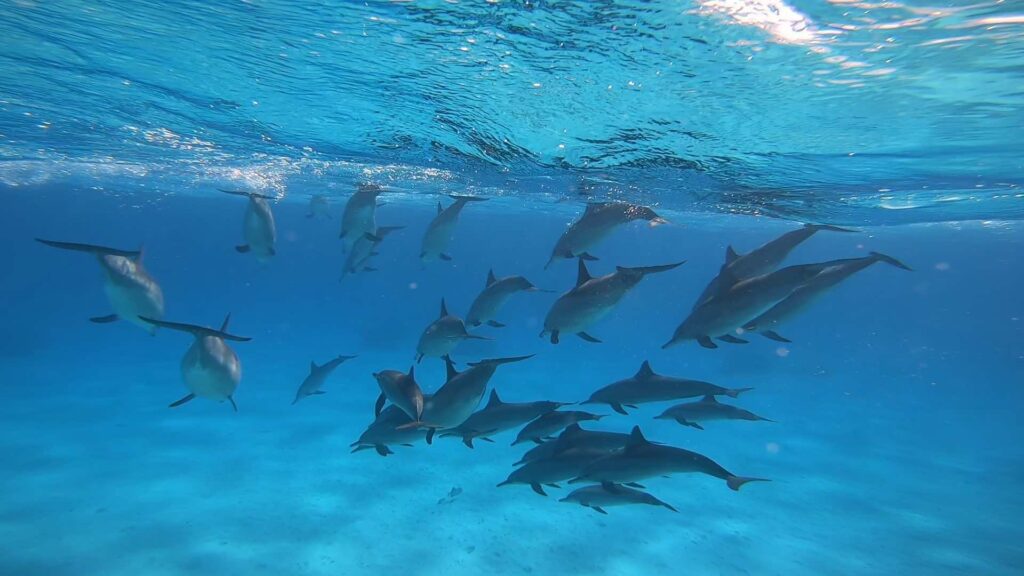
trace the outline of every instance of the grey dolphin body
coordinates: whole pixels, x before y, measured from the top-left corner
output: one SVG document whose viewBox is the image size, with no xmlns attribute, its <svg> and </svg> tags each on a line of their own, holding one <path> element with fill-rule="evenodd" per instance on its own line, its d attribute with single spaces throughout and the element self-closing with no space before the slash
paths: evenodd
<svg viewBox="0 0 1024 576">
<path fill-rule="evenodd" d="M 341 279 L 350 274 L 376 271 L 376 268 L 369 265 L 369 260 L 378 254 L 377 249 L 386 236 L 393 232 L 403 229 L 405 226 L 381 226 L 373 233 L 365 233 L 361 238 L 357 239 L 348 252 L 341 275 Z"/>
<path fill-rule="evenodd" d="M 207 398 L 219 401 L 228 400 L 237 413 L 237 408 L 233 396 L 242 376 L 240 360 L 232 348 L 227 345 L 226 340 L 238 342 L 250 341 L 250 338 L 236 336 L 226 332 L 230 318 L 230 313 L 225 319 L 220 329 L 216 330 L 199 326 L 165 321 L 142 317 L 145 322 L 161 327 L 188 333 L 194 336 L 194 341 L 181 360 L 180 367 L 185 384 L 190 393 L 176 402 L 172 403 L 169 407 L 177 407 L 197 397 Z"/>
<path fill-rule="evenodd" d="M 86 244 L 53 241 L 36 238 L 37 241 L 49 246 L 67 250 L 89 253 L 95 256 L 104 274 L 104 290 L 114 313 L 108 315 L 90 318 L 91 322 L 106 323 L 122 319 L 145 329 L 151 333 L 155 331 L 154 326 L 141 320 L 140 316 L 161 319 L 164 314 L 164 298 L 160 286 L 143 268 L 141 251 L 128 251 Z"/>
<path fill-rule="evenodd" d="M 679 448 L 655 444 L 647 441 L 638 427 L 634 427 L 629 440 L 621 451 L 615 452 L 591 463 L 574 479 L 569 483 L 588 482 L 630 483 L 652 477 L 681 473 L 701 473 L 725 480 L 730 489 L 738 491 L 741 486 L 751 481 L 769 481 L 765 479 L 736 476 L 706 456 Z"/>
<path fill-rule="evenodd" d="M 276 254 L 276 229 L 273 215 L 267 200 L 271 200 L 275 197 L 250 192 L 220 189 L 225 193 L 235 195 L 244 196 L 249 199 L 244 218 L 243 232 L 246 243 L 235 247 L 239 253 L 253 253 L 259 262 L 264 262 Z"/>
<path fill-rule="evenodd" d="M 556 439 L 539 445 L 526 452 L 521 459 L 514 464 L 516 466 L 555 455 L 570 450 L 597 451 L 607 454 L 624 447 L 631 435 L 625 433 L 583 430 L 577 422 L 566 428 Z"/>
<path fill-rule="evenodd" d="M 462 318 L 449 314 L 444 299 L 442 299 L 439 318 L 425 328 L 418 341 L 416 361 L 420 362 L 424 356 L 435 357 L 443 357 L 449 354 L 462 340 L 471 339 L 489 340 L 489 338 L 468 333 Z"/>
<path fill-rule="evenodd" d="M 559 239 L 545 268 L 549 267 L 557 259 L 571 259 L 577 257 L 590 260 L 596 260 L 587 251 L 610 234 L 617 226 L 636 220 L 648 220 L 651 226 L 667 223 L 667 221 L 659 216 L 649 207 L 619 202 L 589 203 L 583 215 L 568 228 Z"/>
<path fill-rule="evenodd" d="M 319 366 L 314 362 L 310 362 L 310 373 L 301 384 L 296 393 L 293 405 L 308 396 L 324 394 L 325 392 L 321 389 L 326 380 L 335 369 L 341 364 L 347 360 L 355 358 L 355 356 L 344 356 L 340 355 L 335 358 Z"/>
<path fill-rule="evenodd" d="M 418 420 L 422 415 L 424 404 L 424 395 L 415 379 L 414 368 L 411 366 L 407 374 L 394 370 L 385 370 L 373 374 L 381 390 L 375 406 L 375 415 L 380 416 L 386 400 L 396 406 L 408 415 L 411 420 Z"/>
<path fill-rule="evenodd" d="M 695 340 L 704 348 L 718 348 L 711 338 L 733 343 L 747 343 L 733 334 L 737 330 L 787 296 L 800 286 L 828 267 L 830 263 L 818 263 L 791 266 L 766 274 L 741 281 L 720 292 L 693 310 L 677 328 L 672 337 L 662 348 L 667 348 L 689 340 Z"/>
<path fill-rule="evenodd" d="M 473 414 L 457 427 L 439 431 L 441 437 L 459 436 L 469 448 L 473 448 L 473 439 L 478 438 L 490 441 L 490 436 L 502 431 L 512 429 L 560 407 L 563 403 L 548 401 L 540 401 L 517 403 L 508 403 L 501 400 L 496 390 L 492 389 L 490 399 L 483 409 Z"/>
<path fill-rule="evenodd" d="M 828 225 L 805 224 L 802 228 L 788 232 L 756 249 L 741 256 L 730 245 L 726 251 L 726 261 L 720 272 L 706 287 L 695 303 L 694 308 L 705 302 L 717 293 L 727 288 L 729 284 L 762 275 L 774 271 L 796 247 L 821 230 L 844 232 L 855 232 L 857 231 Z"/>
<path fill-rule="evenodd" d="M 592 342 L 601 342 L 586 332 L 588 328 L 609 313 L 627 293 L 639 283 L 646 275 L 667 271 L 680 266 L 683 262 L 659 266 L 641 267 L 616 267 L 616 271 L 610 274 L 595 278 L 590 275 L 582 258 L 578 265 L 578 273 L 576 285 L 553 304 L 545 319 L 541 337 L 550 334 L 550 342 L 558 344 L 560 332 L 573 333 L 585 340 Z"/>
<path fill-rule="evenodd" d="M 377 228 L 375 221 L 375 213 L 377 206 L 377 198 L 383 191 L 382 187 L 371 184 L 359 184 L 356 191 L 347 202 L 342 215 L 341 230 L 339 236 L 342 240 L 344 249 L 346 253 L 351 250 L 355 243 L 367 233 L 373 233 Z"/>
<path fill-rule="evenodd" d="M 617 381 L 594 392 L 583 404 L 608 404 L 612 409 L 621 414 L 627 414 L 623 406 L 633 407 L 637 404 L 673 400 L 711 395 L 726 395 L 734 398 L 753 388 L 728 389 L 708 382 L 671 377 L 654 373 L 648 361 L 645 360 L 636 374 L 632 377 Z"/>
<path fill-rule="evenodd" d="M 599 420 L 605 416 L 582 411 L 552 411 L 538 417 L 521 429 L 512 445 L 531 441 L 539 445 L 546 440 L 550 440 L 552 435 L 561 432 L 568 427 L 579 422 Z"/>
<path fill-rule="evenodd" d="M 490 359 L 468 364 L 471 368 L 459 373 L 450 358 L 446 356 L 447 376 L 446 382 L 429 399 L 424 401 L 422 416 L 419 420 L 406 425 L 407 427 L 428 428 L 427 443 L 431 443 L 435 432 L 440 429 L 456 428 L 463 423 L 472 415 L 486 392 L 487 385 L 499 365 L 527 360 L 530 356 Z"/>
<path fill-rule="evenodd" d="M 504 327 L 505 325 L 494 320 L 498 312 L 508 299 L 514 294 L 521 291 L 539 291 L 534 285 L 522 276 L 510 276 L 499 279 L 495 277 L 493 270 L 489 270 L 484 290 L 473 300 L 466 318 L 466 323 L 472 326 L 478 326 L 485 323 L 493 327 Z"/>
<path fill-rule="evenodd" d="M 614 506 L 642 504 L 664 507 L 674 512 L 678 512 L 677 509 L 646 492 L 618 484 L 610 483 L 604 483 L 593 486 L 587 486 L 574 491 L 558 501 L 577 503 L 584 507 L 590 508 L 601 514 L 607 514 L 604 508 Z"/>
<path fill-rule="evenodd" d="M 544 485 L 559 488 L 557 482 L 571 479 L 581 473 L 590 465 L 609 455 L 608 451 L 592 448 L 572 448 L 541 458 L 533 459 L 511 472 L 507 479 L 497 485 L 498 487 L 516 484 L 530 485 L 534 492 L 543 496 L 547 495 L 543 489 Z"/>
<path fill-rule="evenodd" d="M 718 402 L 714 395 L 708 395 L 699 401 L 680 404 L 667 409 L 660 415 L 654 418 L 659 419 L 674 420 L 682 425 L 702 430 L 701 422 L 721 420 L 771 421 L 742 408 Z"/>
<path fill-rule="evenodd" d="M 311 197 L 306 217 L 312 219 L 331 219 L 329 201 L 327 196 L 322 194 L 316 194 Z"/>
<path fill-rule="evenodd" d="M 455 203 L 444 209 L 439 202 L 437 208 L 437 214 L 428 226 L 423 239 L 422 244 L 420 259 L 425 262 L 433 261 L 439 258 L 446 261 L 450 261 L 451 257 L 447 252 L 448 246 L 451 242 L 458 217 L 462 210 L 469 202 L 486 200 L 486 198 L 451 195 Z"/>
<path fill-rule="evenodd" d="M 845 279 L 877 262 L 885 262 L 900 269 L 911 270 L 908 266 L 889 256 L 872 251 L 867 257 L 834 261 L 833 265 L 826 268 L 769 309 L 743 326 L 746 331 L 755 331 L 770 339 L 783 342 L 790 342 L 776 331 L 780 325 L 796 316 Z"/>
<path fill-rule="evenodd" d="M 423 430 L 403 427 L 413 421 L 406 413 L 396 405 L 389 405 L 382 411 L 354 443 L 350 445 L 354 452 L 373 448 L 382 457 L 393 453 L 389 445 L 400 445 L 411 446 L 413 442 L 423 440 L 426 435 Z"/>
</svg>

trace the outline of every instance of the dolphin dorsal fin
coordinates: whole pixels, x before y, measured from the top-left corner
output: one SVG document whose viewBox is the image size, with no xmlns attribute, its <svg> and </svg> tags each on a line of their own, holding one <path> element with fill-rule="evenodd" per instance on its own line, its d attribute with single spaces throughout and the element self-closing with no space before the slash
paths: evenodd
<svg viewBox="0 0 1024 576">
<path fill-rule="evenodd" d="M 416 366 L 412 365 L 409 370 L 407 374 L 407 378 L 408 378 L 414 382 L 415 382 L 415 375 L 414 371 L 415 367 Z"/>
<path fill-rule="evenodd" d="M 437 214 L 440 215 L 443 211 L 443 207 L 441 203 L 442 202 L 438 202 L 437 207 Z"/>
<path fill-rule="evenodd" d="M 492 269 L 488 271 L 486 286 L 490 286 L 496 282 L 496 278 L 493 272 L 493 269 Z"/>
<path fill-rule="evenodd" d="M 318 368 L 318 367 L 315 362 L 316 361 L 311 361 L 310 365 L 310 369 L 311 373 L 316 371 Z"/>
<path fill-rule="evenodd" d="M 440 316 L 438 317 L 442 318 L 449 315 L 446 305 L 445 299 L 443 297 L 441 300 L 440 312 Z"/>
<path fill-rule="evenodd" d="M 577 278 L 576 287 L 578 287 L 593 278 L 592 277 L 587 269 L 585 262 L 583 258 L 578 258 L 578 274 Z"/>
<path fill-rule="evenodd" d="M 703 397 L 701 401 L 707 403 L 716 403 L 717 405 L 718 401 L 714 394 L 712 394 L 708 394 Z"/>
<path fill-rule="evenodd" d="M 458 373 L 454 362 L 449 355 L 445 355 L 444 358 L 446 365 L 446 382 L 452 380 Z"/>
<path fill-rule="evenodd" d="M 625 451 L 635 450 L 636 449 L 649 444 L 649 441 L 644 436 L 639 426 L 634 426 L 631 432 L 630 437 L 625 446 Z"/>
<path fill-rule="evenodd" d="M 486 406 L 488 408 L 500 405 L 503 403 L 500 398 L 496 390 L 497 389 L 492 389 L 488 402 Z"/>
<path fill-rule="evenodd" d="M 565 428 L 562 433 L 558 437 L 558 439 L 569 437 L 582 433 L 583 431 L 581 427 L 578 423 L 573 423 L 573 424 Z"/>
<path fill-rule="evenodd" d="M 636 374 L 635 378 L 639 380 L 649 378 L 655 374 L 652 369 L 650 365 L 648 360 L 645 360 Z"/>
<path fill-rule="evenodd" d="M 726 247 L 725 258 L 725 262 L 727 265 L 739 258 L 739 255 L 731 245 Z"/>
<path fill-rule="evenodd" d="M 222 332 L 226 332 L 228 327 L 231 316 L 231 313 L 228 313 L 225 318 L 221 325 L 220 330 Z"/>
</svg>

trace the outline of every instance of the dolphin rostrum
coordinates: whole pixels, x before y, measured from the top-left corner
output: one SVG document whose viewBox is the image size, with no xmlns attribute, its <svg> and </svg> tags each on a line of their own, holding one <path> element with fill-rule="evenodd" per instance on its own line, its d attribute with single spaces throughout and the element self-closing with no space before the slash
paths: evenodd
<svg viewBox="0 0 1024 576">
<path fill-rule="evenodd" d="M 677 509 L 646 492 L 615 483 L 606 482 L 598 485 L 588 486 L 576 490 L 558 501 L 563 502 L 573 502 L 592 509 L 601 514 L 608 514 L 603 508 L 614 506 L 640 504 L 652 505 L 664 507 L 674 512 L 678 512 Z"/>
<path fill-rule="evenodd" d="M 172 403 L 169 407 L 176 407 L 186 403 L 197 397 L 201 397 L 221 401 L 228 400 L 237 413 L 237 408 L 233 396 L 242 377 L 241 364 L 236 352 L 224 341 L 246 342 L 252 339 L 226 333 L 230 317 L 229 313 L 218 330 L 194 325 L 164 321 L 141 316 L 142 321 L 164 328 L 190 333 L 196 338 L 181 360 L 180 367 L 184 382 L 190 393 L 179 400 Z"/>
<path fill-rule="evenodd" d="M 656 374 L 652 369 L 649 362 L 645 360 L 636 374 L 632 377 L 617 381 L 594 392 L 583 404 L 608 404 L 612 409 L 621 414 L 627 414 L 623 406 L 634 408 L 636 404 L 673 400 L 711 395 L 726 395 L 734 398 L 753 388 L 730 389 L 703 381 L 678 378 Z"/>
<path fill-rule="evenodd" d="M 320 366 L 311 361 L 310 366 L 310 373 L 301 384 L 296 393 L 293 405 L 307 396 L 324 394 L 325 393 L 321 388 L 326 380 L 335 369 L 341 364 L 347 360 L 355 358 L 357 356 L 346 356 L 340 355 Z"/>
<path fill-rule="evenodd" d="M 702 430 L 704 429 L 700 422 L 720 420 L 740 420 L 773 422 L 747 410 L 731 405 L 718 402 L 714 395 L 707 395 L 699 401 L 679 404 L 666 409 L 661 415 L 654 417 L 658 419 L 674 420 L 682 425 Z"/>
<path fill-rule="evenodd" d="M 155 330 L 154 326 L 141 320 L 140 316 L 161 319 L 164 314 L 164 300 L 162 291 L 159 285 L 147 272 L 143 267 L 141 251 L 130 251 L 85 244 L 54 241 L 36 238 L 38 242 L 52 247 L 92 254 L 96 257 L 104 274 L 104 289 L 114 313 L 89 319 L 96 323 L 107 323 L 122 319 L 142 327 L 151 333 Z"/>
<path fill-rule="evenodd" d="M 310 199 L 308 210 L 305 218 L 316 219 L 331 219 L 329 201 L 327 196 L 322 194 L 315 194 Z"/>
<path fill-rule="evenodd" d="M 416 360 L 418 364 L 424 356 L 435 357 L 443 357 L 447 355 L 462 341 L 468 339 L 491 340 L 489 338 L 468 333 L 462 319 L 449 313 L 444 299 L 442 298 L 439 318 L 428 325 L 421 335 L 416 349 L 417 353 Z"/>
<path fill-rule="evenodd" d="M 534 292 L 540 290 L 522 276 L 510 276 L 497 279 L 492 270 L 489 269 L 485 287 L 475 299 L 471 305 L 466 318 L 466 323 L 472 326 L 478 326 L 485 323 L 493 327 L 500 328 L 506 326 L 494 320 L 495 316 L 508 299 L 517 292 L 523 291 Z"/>
<path fill-rule="evenodd" d="M 348 252 L 341 276 L 341 280 L 348 274 L 354 274 L 360 272 L 370 272 L 378 270 L 369 265 L 369 260 L 374 256 L 378 255 L 377 249 L 385 237 L 391 233 L 404 228 L 404 226 L 381 226 L 372 234 L 368 232 L 356 241 Z"/>
<path fill-rule="evenodd" d="M 413 421 L 402 409 L 395 405 L 389 405 L 382 411 L 355 442 L 350 445 L 354 452 L 373 448 L 380 456 L 386 456 L 393 453 L 389 446 L 394 445 L 411 446 L 413 442 L 424 439 L 426 433 L 422 430 L 403 426 Z"/>
<path fill-rule="evenodd" d="M 367 233 L 372 233 L 376 232 L 375 214 L 377 206 L 377 198 L 383 191 L 383 187 L 373 184 L 360 183 L 356 191 L 347 202 L 342 216 L 341 229 L 339 236 L 342 240 L 345 253 L 351 250 L 355 243 Z"/>
<path fill-rule="evenodd" d="M 446 261 L 451 261 L 451 256 L 446 252 L 452 239 L 456 223 L 463 208 L 470 202 L 488 200 L 480 197 L 451 195 L 455 203 L 444 209 L 441 204 L 437 204 L 437 214 L 428 227 L 423 238 L 420 259 L 425 262 L 429 262 L 439 258 Z"/>
<path fill-rule="evenodd" d="M 582 411 L 553 411 L 542 415 L 527 424 L 518 434 L 512 445 L 530 441 L 540 444 L 547 440 L 553 440 L 552 435 L 559 433 L 569 426 L 582 421 L 597 421 L 605 416 Z"/>
<path fill-rule="evenodd" d="M 541 337 L 550 334 L 550 342 L 558 344 L 561 332 L 572 333 L 589 342 L 601 342 L 586 332 L 588 328 L 609 313 L 627 293 L 639 283 L 646 275 L 672 270 L 685 262 L 680 262 L 666 265 L 643 267 L 616 267 L 616 271 L 610 274 L 595 278 L 589 274 L 584 259 L 579 258 L 577 283 L 572 289 L 561 296 L 552 306 L 545 319 Z"/>
<path fill-rule="evenodd" d="M 410 367 L 408 373 L 394 370 L 384 370 L 373 374 L 381 390 L 375 406 L 375 417 L 380 415 L 386 401 L 389 401 L 408 415 L 411 420 L 418 420 L 422 415 L 424 403 L 424 395 L 415 379 L 414 368 Z"/>
<path fill-rule="evenodd" d="M 221 189 L 224 193 L 248 197 L 249 201 L 245 212 L 243 232 L 246 243 L 235 247 L 237 251 L 241 253 L 251 252 L 256 255 L 258 261 L 264 262 L 276 254 L 275 244 L 276 240 L 276 229 L 273 215 L 267 200 L 274 200 L 274 197 L 250 192 Z"/>
<path fill-rule="evenodd" d="M 668 222 L 648 207 L 620 202 L 605 202 L 603 203 L 590 203 L 581 217 L 568 228 L 559 239 L 545 268 L 549 267 L 555 260 L 564 259 L 581 258 L 587 260 L 597 260 L 587 251 L 610 234 L 618 226 L 634 220 L 647 220 L 652 227 Z"/>
<path fill-rule="evenodd" d="M 576 477 L 568 483 L 589 482 L 598 482 L 629 483 L 652 477 L 661 476 L 677 473 L 701 473 L 725 480 L 730 489 L 737 491 L 746 483 L 754 481 L 768 481 L 767 479 L 744 477 L 734 475 L 706 456 L 679 448 L 652 443 L 646 440 L 638 426 L 633 429 L 629 440 L 622 451 L 613 453 L 592 462 Z"/>
<path fill-rule="evenodd" d="M 483 409 L 473 414 L 460 425 L 450 429 L 440 431 L 439 435 L 443 437 L 452 436 L 459 436 L 469 448 L 473 448 L 473 441 L 476 437 L 487 441 L 491 441 L 490 436 L 499 432 L 517 427 L 536 418 L 559 408 L 563 403 L 548 401 L 540 401 L 517 403 L 508 403 L 501 400 L 496 390 L 492 389 L 489 401 Z"/>
</svg>

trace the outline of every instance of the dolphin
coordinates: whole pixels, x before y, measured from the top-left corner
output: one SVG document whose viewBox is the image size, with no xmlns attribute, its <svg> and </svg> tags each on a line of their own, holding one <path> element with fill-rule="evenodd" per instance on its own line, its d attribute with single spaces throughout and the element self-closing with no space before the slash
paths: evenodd
<svg viewBox="0 0 1024 576">
<path fill-rule="evenodd" d="M 331 219 L 329 201 L 327 196 L 322 194 L 315 194 L 310 198 L 308 212 L 305 218 L 316 219 Z"/>
<path fill-rule="evenodd" d="M 581 258 L 585 260 L 597 260 L 587 251 L 606 237 L 618 226 L 636 220 L 647 220 L 652 227 L 668 222 L 648 207 L 620 202 L 589 203 L 583 215 L 568 228 L 558 240 L 546 265 L 545 270 L 556 260 L 563 259 Z"/>
<path fill-rule="evenodd" d="M 726 261 L 718 275 L 706 287 L 694 305 L 694 309 L 722 290 L 728 288 L 728 284 L 737 282 L 774 271 L 796 247 L 821 230 L 852 233 L 858 231 L 829 225 L 805 224 L 802 228 L 788 232 L 756 249 L 744 255 L 740 255 L 729 245 L 726 250 Z"/>
<path fill-rule="evenodd" d="M 617 381 L 602 388 L 593 393 L 590 398 L 580 404 L 607 404 L 618 413 L 626 415 L 625 406 L 635 408 L 635 404 L 673 400 L 710 395 L 726 395 L 734 398 L 753 388 L 730 389 L 702 381 L 677 378 L 654 373 L 648 361 L 645 360 L 636 374 L 632 377 Z"/>
<path fill-rule="evenodd" d="M 379 455 L 384 456 L 395 453 L 388 446 L 395 444 L 411 446 L 414 441 L 422 440 L 425 436 L 425 431 L 413 428 L 402 428 L 413 420 L 401 409 L 395 405 L 389 405 L 382 411 L 355 442 L 350 445 L 353 453 L 368 449 L 374 449 Z"/>
<path fill-rule="evenodd" d="M 367 233 L 373 233 L 377 228 L 375 222 L 375 213 L 377 206 L 377 198 L 383 191 L 383 187 L 373 184 L 367 184 L 363 183 L 358 185 L 356 191 L 347 202 L 342 216 L 341 229 L 339 236 L 343 242 L 343 248 L 346 253 L 351 250 L 357 241 Z"/>
<path fill-rule="evenodd" d="M 592 464 L 608 456 L 608 451 L 592 448 L 573 448 L 545 457 L 532 460 L 511 472 L 507 479 L 497 485 L 498 487 L 515 484 L 522 484 L 529 485 L 538 495 L 547 496 L 543 489 L 543 485 L 559 488 L 557 482 L 568 480 L 580 474 Z"/>
<path fill-rule="evenodd" d="M 601 514 L 607 514 L 604 507 L 637 504 L 654 505 L 664 507 L 674 512 L 678 512 L 677 509 L 646 492 L 618 484 L 608 482 L 597 485 L 587 486 L 576 490 L 558 501 L 563 502 L 574 502 L 592 509 Z"/>
<path fill-rule="evenodd" d="M 378 254 L 377 248 L 386 236 L 395 231 L 403 229 L 404 226 L 383 226 L 376 229 L 374 233 L 366 233 L 354 243 L 346 258 L 340 279 L 344 279 L 347 274 L 354 274 L 360 272 L 370 272 L 378 270 L 369 265 L 369 259 Z"/>
<path fill-rule="evenodd" d="M 407 414 L 411 420 L 418 420 L 422 415 L 424 403 L 424 395 L 415 379 L 414 368 L 410 367 L 408 373 L 392 370 L 385 370 L 373 374 L 381 390 L 375 406 L 375 416 L 379 416 L 387 400 Z"/>
<path fill-rule="evenodd" d="M 442 299 L 439 318 L 426 327 L 420 337 L 417 347 L 416 363 L 420 362 L 424 356 L 441 357 L 448 355 L 461 341 L 468 339 L 491 340 L 489 338 L 468 333 L 462 319 L 449 313 L 444 299 Z"/>
<path fill-rule="evenodd" d="M 451 261 L 451 256 L 446 252 L 453 236 L 455 226 L 462 209 L 470 202 L 487 200 L 484 197 L 451 195 L 457 201 L 447 208 L 443 208 L 441 204 L 437 204 L 437 214 L 428 226 L 423 239 L 420 259 L 424 262 L 434 261 L 439 258 L 446 261 Z"/>
<path fill-rule="evenodd" d="M 173 408 L 186 403 L 197 397 L 201 397 L 221 401 L 228 400 L 236 413 L 238 408 L 233 397 L 242 376 L 241 364 L 236 352 L 224 341 L 245 342 L 252 338 L 236 336 L 226 332 L 230 318 L 230 313 L 225 318 L 219 330 L 194 325 L 171 322 L 141 316 L 142 320 L 153 325 L 192 334 L 196 338 L 181 360 L 180 367 L 183 379 L 190 393 L 168 406 Z"/>
<path fill-rule="evenodd" d="M 679 404 L 666 409 L 663 413 L 655 418 L 660 419 L 674 420 L 680 424 L 702 430 L 704 429 L 700 422 L 719 420 L 741 420 L 774 422 L 744 409 L 719 402 L 714 395 L 707 395 L 699 401 Z"/>
<path fill-rule="evenodd" d="M 423 411 L 420 419 L 404 426 L 411 428 L 427 428 L 427 443 L 431 444 L 436 430 L 455 428 L 465 422 L 473 413 L 484 396 L 488 383 L 499 365 L 530 359 L 532 355 L 527 356 L 489 359 L 469 364 L 470 368 L 462 372 L 457 371 L 452 360 L 446 355 L 447 380 L 429 399 L 424 401 Z"/>
<path fill-rule="evenodd" d="M 718 293 L 692 311 L 689 315 L 677 328 L 672 337 L 662 348 L 668 348 L 688 340 L 695 340 L 704 348 L 718 348 L 711 338 L 733 343 L 748 343 L 733 334 L 748 322 L 770 308 L 831 264 L 827 262 L 791 266 L 766 274 L 741 281 Z"/>
<path fill-rule="evenodd" d="M 572 449 L 601 451 L 606 454 L 622 448 L 628 441 L 631 435 L 624 433 L 583 430 L 578 422 L 566 427 L 556 439 L 539 445 L 526 452 L 521 459 L 514 464 L 518 466 L 536 460 L 549 457 Z"/>
<path fill-rule="evenodd" d="M 130 251 L 85 244 L 55 241 L 36 238 L 38 242 L 56 248 L 93 254 L 97 259 L 104 274 L 104 289 L 114 313 L 89 319 L 96 323 L 107 323 L 122 319 L 154 333 L 156 327 L 141 320 L 140 316 L 161 319 L 164 314 L 164 298 L 160 285 L 144 270 L 142 251 Z"/>
<path fill-rule="evenodd" d="M 582 421 L 597 421 L 605 416 L 582 411 L 552 411 L 538 417 L 521 429 L 512 445 L 530 441 L 540 445 L 546 440 L 551 440 L 553 434 L 559 433 L 569 426 Z"/>
<path fill-rule="evenodd" d="M 310 373 L 301 384 L 296 393 L 293 405 L 308 396 L 324 394 L 325 393 L 321 388 L 326 380 L 335 369 L 341 364 L 347 360 L 355 358 L 357 356 L 346 356 L 340 355 L 320 366 L 311 360 L 310 367 Z"/>
<path fill-rule="evenodd" d="M 245 214 L 243 232 L 246 243 L 235 247 L 237 251 L 241 253 L 251 252 L 256 255 L 258 261 L 265 262 L 275 255 L 276 229 L 273 215 L 267 200 L 273 200 L 275 197 L 250 192 L 220 189 L 224 193 L 248 197 L 249 201 Z"/>
<path fill-rule="evenodd" d="M 469 448 L 473 448 L 473 438 L 480 438 L 490 442 L 490 436 L 499 432 L 517 427 L 547 413 L 551 412 L 564 405 L 563 403 L 548 401 L 540 401 L 517 403 L 506 403 L 501 400 L 497 391 L 492 389 L 489 400 L 483 409 L 473 414 L 459 426 L 438 432 L 442 437 L 459 436 Z"/>
<path fill-rule="evenodd" d="M 779 326 L 800 313 L 845 279 L 877 262 L 884 262 L 901 269 L 911 271 L 909 267 L 892 257 L 876 252 L 872 252 L 866 257 L 835 261 L 833 265 L 826 268 L 772 307 L 743 326 L 743 330 L 757 332 L 767 338 L 782 342 L 790 342 L 776 331 Z"/>
<path fill-rule="evenodd" d="M 489 269 L 485 287 L 474 300 L 466 317 L 466 323 L 472 326 L 478 326 L 485 323 L 493 327 L 500 328 L 506 326 L 494 320 L 494 317 L 509 298 L 517 292 L 524 291 L 531 292 L 542 291 L 522 276 L 510 276 L 499 279 L 495 277 L 493 270 Z"/>
<path fill-rule="evenodd" d="M 770 481 L 766 479 L 736 476 L 706 456 L 679 448 L 655 444 L 646 440 L 638 425 L 632 429 L 631 437 L 622 450 L 608 455 L 592 462 L 576 477 L 569 481 L 570 484 L 581 482 L 600 482 L 629 483 L 647 478 L 678 473 L 702 473 L 726 480 L 729 489 L 737 491 L 746 483 L 754 481 Z"/>
<path fill-rule="evenodd" d="M 610 274 L 595 278 L 589 274 L 584 259 L 579 258 L 577 283 L 572 289 L 561 296 L 552 306 L 545 319 L 541 337 L 550 334 L 550 341 L 556 345 L 559 341 L 559 336 L 561 332 L 574 333 L 585 341 L 597 343 L 601 341 L 586 332 L 588 328 L 609 313 L 625 295 L 641 281 L 646 275 L 671 270 L 683 264 L 682 262 L 659 266 L 639 267 L 616 267 L 616 271 Z"/>
</svg>

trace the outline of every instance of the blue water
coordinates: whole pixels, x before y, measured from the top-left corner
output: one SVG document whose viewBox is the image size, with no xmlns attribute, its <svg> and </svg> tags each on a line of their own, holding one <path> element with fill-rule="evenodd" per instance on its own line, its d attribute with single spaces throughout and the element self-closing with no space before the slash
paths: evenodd
<svg viewBox="0 0 1024 576">
<path fill-rule="evenodd" d="M 355 574 L 710 574 L 733 575 L 1014 574 L 1024 571 L 1023 423 L 1024 319 L 1022 155 L 1024 12 L 1011 3 L 622 2 L 362 3 L 36 2 L 0 2 L 0 244 L 6 248 L 0 280 L 0 575 Z M 633 375 L 645 359 L 660 373 L 755 389 L 730 401 L 776 422 L 707 422 L 704 432 L 653 418 L 672 403 L 645 404 L 624 417 L 601 405 L 586 408 L 609 416 L 587 429 L 625 432 L 639 424 L 647 438 L 703 453 L 737 474 L 772 479 L 732 492 L 719 479 L 693 473 L 645 480 L 646 490 L 679 509 L 621 505 L 605 515 L 559 500 L 575 487 L 550 488 L 546 499 L 522 485 L 496 488 L 528 446 L 510 447 L 515 430 L 469 449 L 450 437 L 402 448 L 386 458 L 349 447 L 372 420 L 378 388 L 371 373 L 413 365 L 417 340 L 444 298 L 453 314 L 464 315 L 491 268 L 499 276 L 522 274 L 547 293 L 516 294 L 497 317 L 508 327 L 472 329 L 494 340 L 463 342 L 452 354 L 460 369 L 478 359 L 536 354 L 529 360 L 499 368 L 491 383 L 505 401 L 582 401 L 599 387 Z M 858 257 L 874 250 L 899 258 L 912 272 L 877 264 L 842 283 L 782 330 L 792 344 L 749 335 L 750 344 L 660 349 L 721 265 L 728 244 L 745 253 L 805 222 L 843 224 L 859 233 L 820 232 L 792 252 L 786 264 Z M 187 392 L 177 366 L 192 337 L 165 329 L 152 336 L 127 323 L 88 323 L 111 312 L 95 258 L 37 244 L 34 237 L 144 250 L 143 262 L 167 297 L 166 319 L 216 327 L 228 312 L 244 373 L 231 405 L 202 399 L 168 409 Z M 576 280 L 576 262 L 545 263 L 558 237 L 590 202 L 612 200 L 653 205 L 669 225 L 627 224 L 592 249 L 591 273 L 687 260 L 681 268 L 646 278 L 589 331 L 600 345 L 565 334 L 557 346 L 538 336 L 548 309 Z M 383 185 L 377 224 L 405 227 L 382 242 L 374 271 L 339 279 L 344 258 L 338 236 L 342 208 L 359 181 Z M 219 187 L 270 194 L 278 231 L 277 254 L 267 264 L 239 252 L 246 199 L 217 193 Z M 420 263 L 420 241 L 440 202 L 453 192 L 490 198 L 466 207 L 456 228 L 448 262 Z M 359 356 L 336 369 L 321 394 L 290 405 L 310 366 L 341 354 Z M 445 383 L 444 362 L 426 357 L 416 371 L 427 393 Z M 311 195 L 328 195 L 331 219 L 306 218 Z"/>
</svg>

